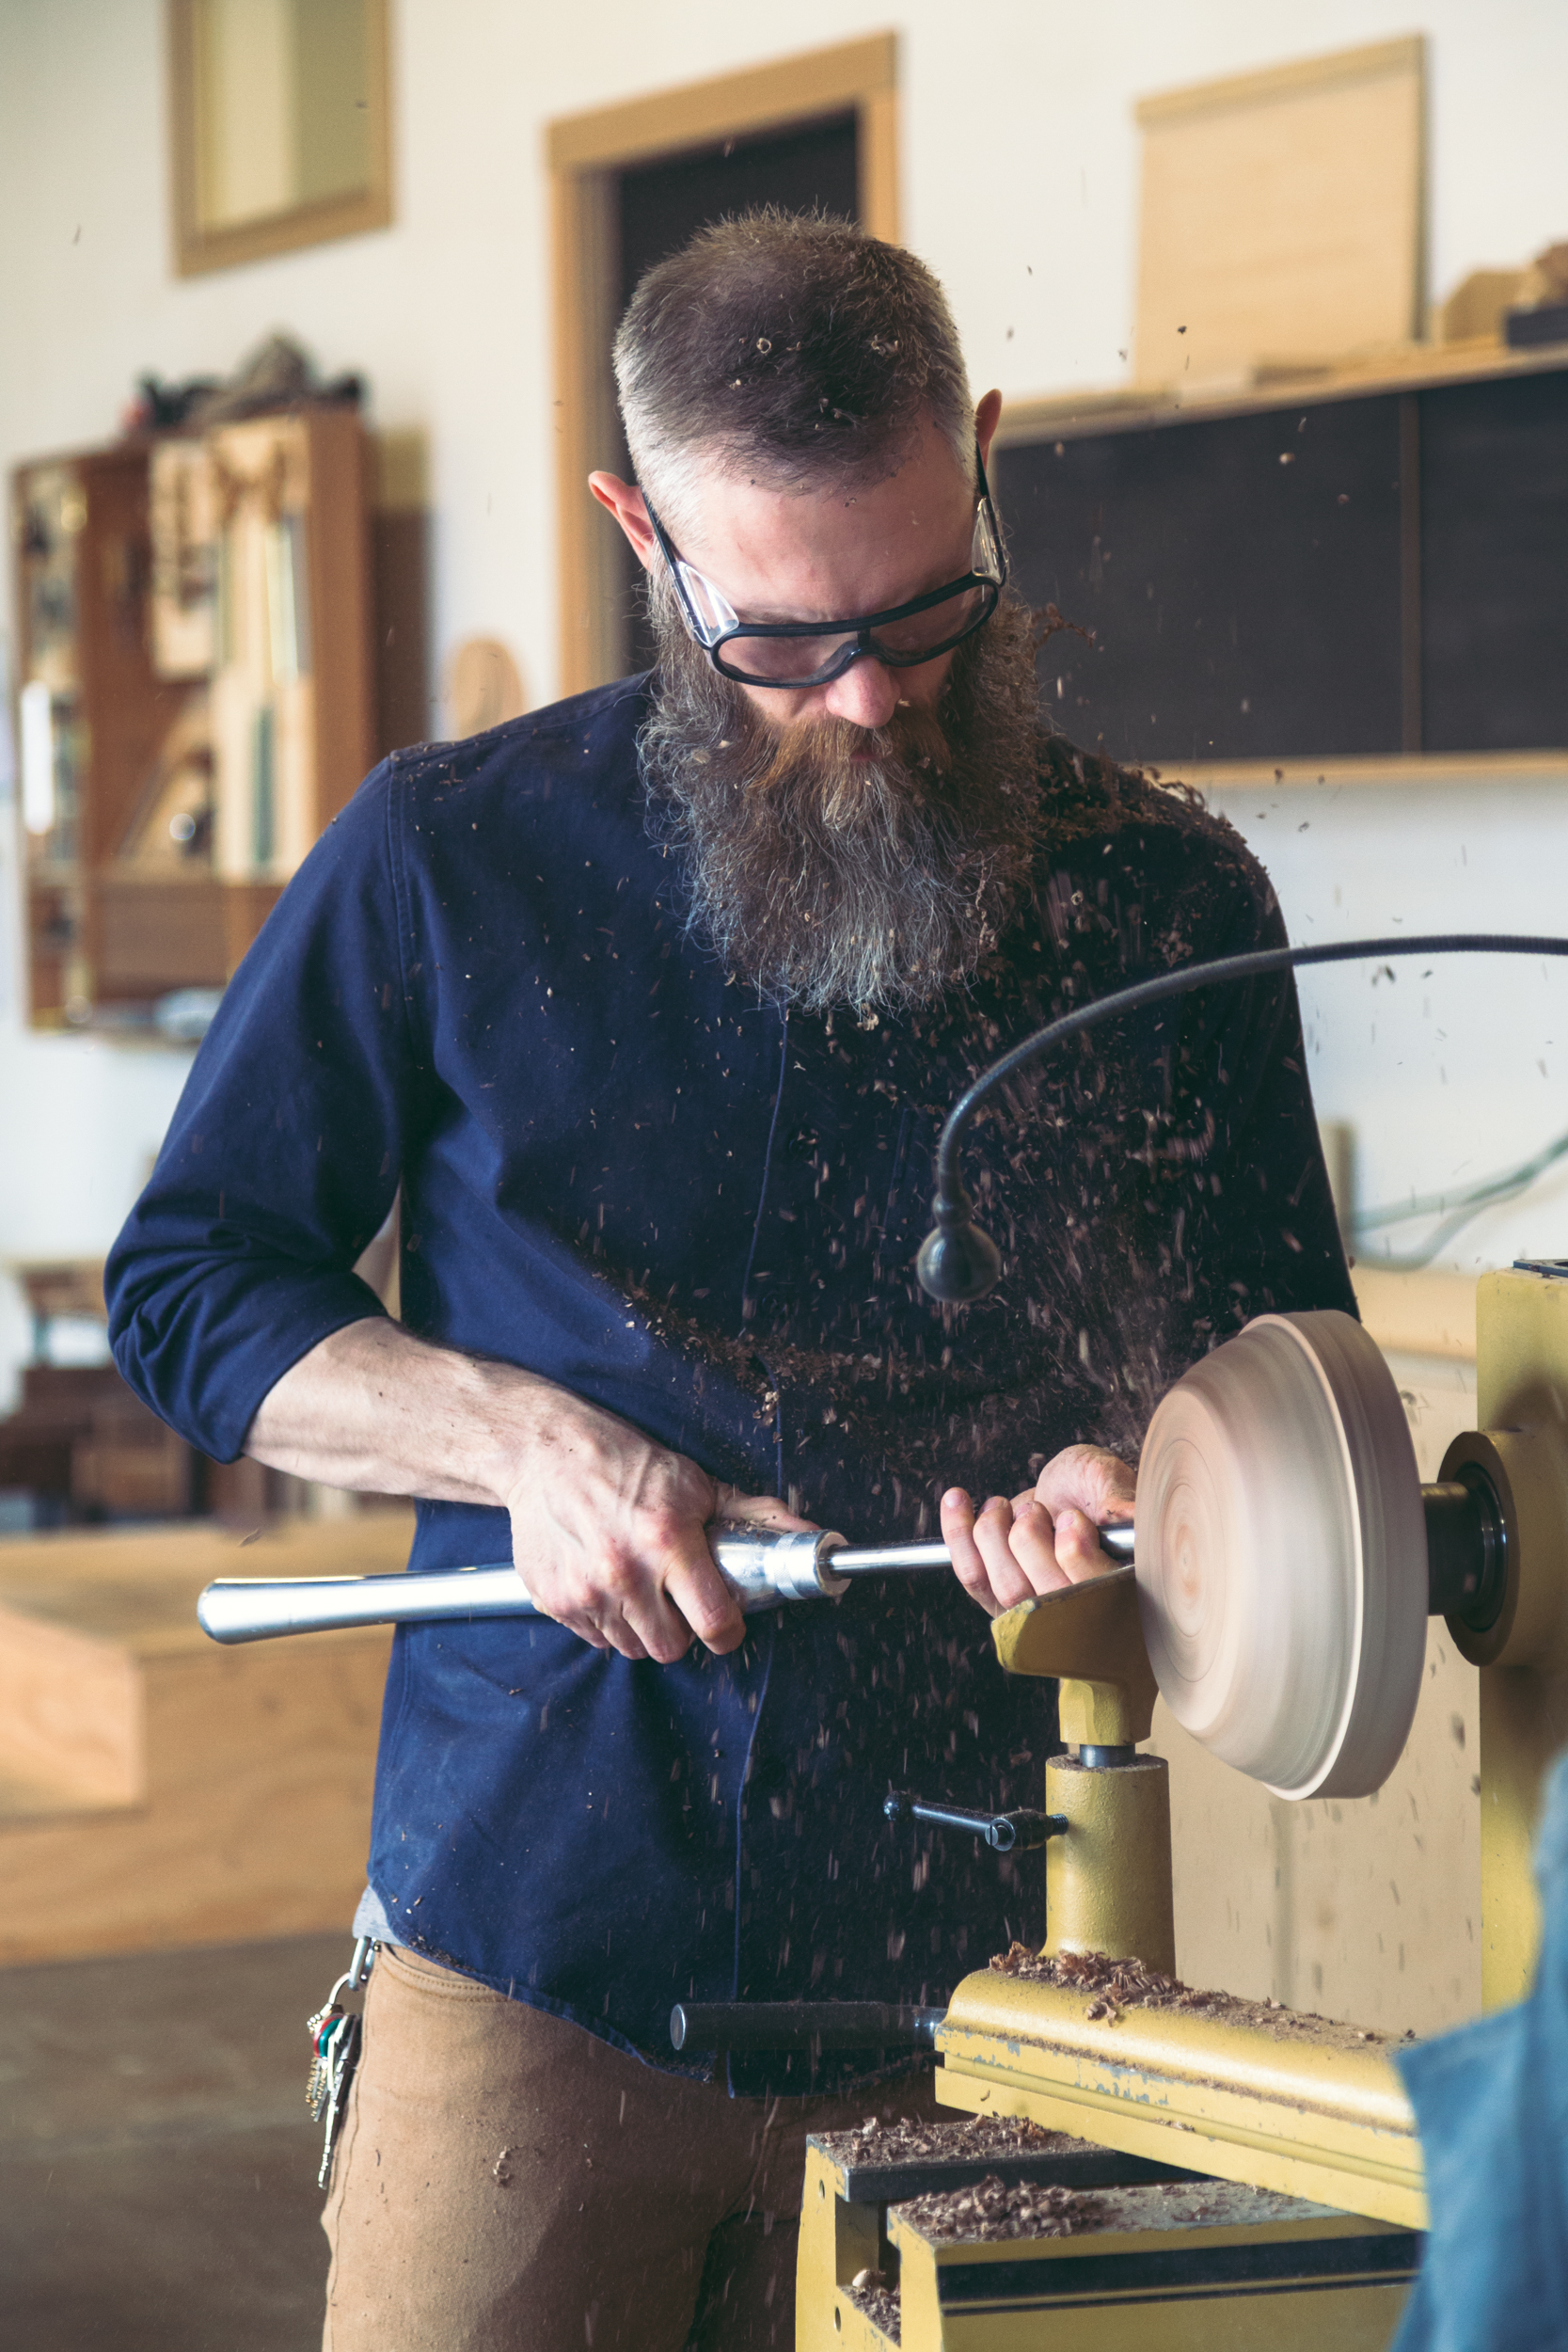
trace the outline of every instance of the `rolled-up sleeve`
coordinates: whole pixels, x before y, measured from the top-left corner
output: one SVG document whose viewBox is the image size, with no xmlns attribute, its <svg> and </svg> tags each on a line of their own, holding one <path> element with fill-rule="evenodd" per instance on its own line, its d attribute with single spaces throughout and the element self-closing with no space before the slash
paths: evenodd
<svg viewBox="0 0 1568 2352">
<path fill-rule="evenodd" d="M 236 1458 L 259 1405 L 280 1376 L 332 1330 L 384 1311 L 352 1266 L 388 1212 L 411 1142 L 427 1116 L 432 1076 L 417 1040 L 397 848 L 397 776 L 392 762 L 376 771 L 309 855 L 240 966 L 198 1056 L 150 1181 L 110 1254 L 104 1279 L 114 1359 L 132 1388 L 191 1443 L 219 1461 Z"/>
</svg>

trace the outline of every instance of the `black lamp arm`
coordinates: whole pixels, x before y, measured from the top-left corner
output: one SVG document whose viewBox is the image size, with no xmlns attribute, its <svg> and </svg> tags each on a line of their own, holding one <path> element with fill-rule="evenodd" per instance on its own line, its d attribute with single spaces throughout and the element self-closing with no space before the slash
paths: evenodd
<svg viewBox="0 0 1568 2352">
<path fill-rule="evenodd" d="M 973 1205 L 962 1183 L 958 1159 L 963 1137 L 978 1108 L 1013 1074 L 1066 1040 L 1102 1020 L 1215 983 L 1229 983 L 1306 965 L 1359 960 L 1465 952 L 1568 957 L 1568 939 L 1533 935 L 1445 933 L 1360 940 L 1256 950 L 1162 973 L 1079 1008 L 1024 1038 L 980 1074 L 951 1107 L 939 1142 L 932 1208 L 934 1225 L 916 1260 L 917 1277 L 930 1296 L 957 1304 L 986 1295 L 1000 1273 L 1000 1254 L 990 1238 L 973 1220 Z"/>
</svg>

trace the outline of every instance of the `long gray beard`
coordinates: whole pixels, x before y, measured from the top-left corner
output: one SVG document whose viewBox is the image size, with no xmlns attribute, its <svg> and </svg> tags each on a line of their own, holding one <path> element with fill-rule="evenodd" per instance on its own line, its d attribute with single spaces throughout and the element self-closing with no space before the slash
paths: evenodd
<svg viewBox="0 0 1568 2352">
<path fill-rule="evenodd" d="M 719 675 L 687 631 L 667 580 L 650 584 L 650 607 L 659 649 L 654 707 L 639 739 L 656 835 L 681 854 L 689 930 L 705 937 L 728 970 L 768 1000 L 821 1014 L 842 1006 L 862 1013 L 912 1008 L 969 980 L 997 941 L 1025 888 L 1039 831 L 1039 722 L 1030 612 L 1009 597 L 984 628 L 958 648 L 944 694 L 935 710 L 899 709 L 887 728 L 871 732 L 841 720 L 771 729 L 736 685 Z"/>
</svg>

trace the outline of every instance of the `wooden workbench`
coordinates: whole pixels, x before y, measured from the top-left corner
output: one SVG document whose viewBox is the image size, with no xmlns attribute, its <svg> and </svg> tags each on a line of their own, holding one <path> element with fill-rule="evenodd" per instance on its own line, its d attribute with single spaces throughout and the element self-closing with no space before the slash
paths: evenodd
<svg viewBox="0 0 1568 2352">
<path fill-rule="evenodd" d="M 194 1612 L 200 1587 L 218 1575 L 336 1574 L 396 1570 L 407 1557 L 412 1513 L 388 1509 L 328 1520 L 285 1520 L 255 1533 L 201 1521 L 132 1530 L 74 1531 L 0 1543 L 0 1878 L 8 1896 L 0 1920 L 0 1963 L 347 1928 L 364 1879 L 376 1737 L 389 1635 L 386 1628 L 330 1632 L 229 1650 L 199 1632 Z"/>
</svg>

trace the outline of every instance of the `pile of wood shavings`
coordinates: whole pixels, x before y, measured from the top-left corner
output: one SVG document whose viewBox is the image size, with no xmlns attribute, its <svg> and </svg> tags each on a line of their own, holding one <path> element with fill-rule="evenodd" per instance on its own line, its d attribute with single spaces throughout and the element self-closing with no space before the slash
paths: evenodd
<svg viewBox="0 0 1568 2352">
<path fill-rule="evenodd" d="M 1065 2134 L 1048 2130 L 1022 2118 L 991 2116 L 932 2122 L 870 2115 L 859 2129 L 817 2135 L 818 2141 L 835 2161 L 847 2164 L 890 2165 L 926 2160 L 957 2159 L 1069 2151 L 1085 2145 Z"/>
<path fill-rule="evenodd" d="M 1041 1957 L 1015 1940 L 1006 1953 L 990 1959 L 991 1971 L 1095 1994 L 1085 2014 L 1091 2018 L 1114 2018 L 1127 2008 L 1164 2009 L 1177 2008 L 1214 2015 L 1238 2005 L 1223 1993 L 1194 1990 L 1134 1959 L 1115 1960 L 1099 1953 L 1069 1953 L 1056 1958 Z"/>
<path fill-rule="evenodd" d="M 897 2206 L 896 2211 L 928 2238 L 976 2240 L 1062 2237 L 1092 2225 L 1101 2217 L 1099 2199 L 1059 2185 L 1024 2182 L 1008 2185 L 993 2173 L 972 2186 L 929 2194 Z"/>
<path fill-rule="evenodd" d="M 1191 1988 L 1132 1959 L 1115 1960 L 1100 1953 L 1071 1953 L 1048 1958 L 1015 1941 L 1005 1954 L 993 1956 L 988 1964 L 992 1972 L 1093 1994 L 1085 2017 L 1115 2023 L 1128 2009 L 1175 2010 L 1268 2031 L 1277 2039 L 1344 2049 L 1416 2039 L 1412 2031 L 1402 2036 L 1338 2023 L 1315 2013 L 1293 2010 L 1273 2001 L 1253 2001 L 1220 1991 Z"/>
<path fill-rule="evenodd" d="M 879 2272 L 867 2268 L 857 2274 L 848 2290 L 850 2299 L 874 2326 L 895 2344 L 902 2342 L 900 2286 L 895 2279 L 890 2281 Z"/>
</svg>

